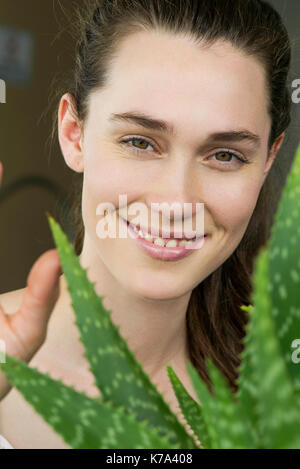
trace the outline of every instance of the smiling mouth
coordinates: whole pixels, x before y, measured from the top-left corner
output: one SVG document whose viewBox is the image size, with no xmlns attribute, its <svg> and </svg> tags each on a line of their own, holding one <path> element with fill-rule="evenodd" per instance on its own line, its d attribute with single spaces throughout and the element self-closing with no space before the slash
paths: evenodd
<svg viewBox="0 0 300 469">
<path fill-rule="evenodd" d="M 195 241 L 199 240 L 208 235 L 205 235 L 187 239 L 183 238 L 164 238 L 159 236 L 155 236 L 141 230 L 139 226 L 131 223 L 126 220 L 124 220 L 131 229 L 141 238 L 145 240 L 154 245 L 162 247 L 171 248 L 182 247 L 191 245 L 195 243 Z"/>
</svg>

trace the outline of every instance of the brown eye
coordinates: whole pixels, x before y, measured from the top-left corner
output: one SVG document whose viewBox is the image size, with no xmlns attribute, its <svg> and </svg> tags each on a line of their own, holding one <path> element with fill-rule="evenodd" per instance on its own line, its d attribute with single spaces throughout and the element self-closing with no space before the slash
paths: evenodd
<svg viewBox="0 0 300 469">
<path fill-rule="evenodd" d="M 152 144 L 147 140 L 143 138 L 139 137 L 132 137 L 122 141 L 121 144 L 126 144 L 130 142 L 135 142 L 137 143 L 137 145 L 134 143 L 132 145 L 128 145 L 133 151 L 139 154 L 139 153 L 147 151 L 152 151 L 146 148 L 149 146 L 153 148 L 154 148 Z"/>
<path fill-rule="evenodd" d="M 149 144 L 146 140 L 139 138 L 135 138 L 131 140 L 137 142 L 137 147 L 138 145 L 139 149 L 146 150 L 146 149 Z"/>
<path fill-rule="evenodd" d="M 229 162 L 232 160 L 228 160 L 228 157 L 231 158 L 234 156 L 235 157 L 237 156 L 232 153 L 227 151 L 221 151 L 215 154 L 216 157 L 221 156 L 221 160 L 219 161 L 223 162 L 226 161 L 224 162 Z M 225 158 L 225 159 L 223 158 L 224 156 Z"/>
<path fill-rule="evenodd" d="M 213 155 L 212 157 L 215 158 L 219 158 L 214 160 L 220 163 L 217 165 L 221 168 L 226 170 L 227 169 L 232 169 L 238 167 L 236 166 L 240 167 L 244 164 L 249 164 L 250 162 L 249 160 L 242 156 L 240 156 L 228 150 L 221 150 Z"/>
</svg>

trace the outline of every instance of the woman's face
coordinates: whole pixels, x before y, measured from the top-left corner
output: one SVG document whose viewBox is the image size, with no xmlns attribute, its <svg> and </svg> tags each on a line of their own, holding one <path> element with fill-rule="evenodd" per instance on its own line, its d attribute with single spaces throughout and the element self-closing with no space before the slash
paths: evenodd
<svg viewBox="0 0 300 469">
<path fill-rule="evenodd" d="M 61 107 L 60 142 L 68 165 L 84 174 L 82 211 L 86 233 L 83 252 L 93 256 L 94 262 L 101 262 L 120 284 L 133 294 L 152 299 L 172 299 L 188 293 L 223 263 L 238 246 L 245 232 L 257 202 L 260 190 L 283 138 L 277 141 L 269 155 L 267 146 L 271 123 L 267 110 L 267 99 L 264 69 L 254 58 L 242 54 L 228 43 L 220 42 L 205 50 L 187 38 L 160 33 L 142 32 L 129 37 L 122 43 L 117 57 L 110 69 L 110 79 L 106 88 L 92 93 L 89 100 L 89 113 L 84 128 L 84 136 L 76 142 L 76 132 L 71 135 L 69 123 L 71 119 L 69 112 L 64 115 Z M 96 226 L 103 216 L 96 213 L 98 204 L 109 202 L 115 207 L 115 219 L 133 220 L 138 213 L 129 215 L 125 206 L 119 206 L 119 194 L 127 195 L 127 208 L 138 202 L 147 207 L 149 216 L 141 215 L 142 224 L 162 229 L 168 226 L 167 211 L 158 224 L 151 220 L 151 203 L 177 203 L 183 208 L 185 203 L 192 204 L 193 230 L 195 226 L 197 202 L 204 204 L 204 232 L 208 235 L 202 246 L 183 259 L 172 261 L 156 259 L 147 254 L 131 236 L 124 238 L 114 237 L 99 239 Z M 142 126 L 133 120 L 112 119 L 113 114 L 143 114 L 156 120 L 165 121 L 173 130 L 173 134 L 158 128 Z M 176 218 L 170 224 L 170 230 L 183 227 L 183 218 Z M 245 132 L 242 136 L 222 135 L 218 138 L 212 134 Z"/>
</svg>

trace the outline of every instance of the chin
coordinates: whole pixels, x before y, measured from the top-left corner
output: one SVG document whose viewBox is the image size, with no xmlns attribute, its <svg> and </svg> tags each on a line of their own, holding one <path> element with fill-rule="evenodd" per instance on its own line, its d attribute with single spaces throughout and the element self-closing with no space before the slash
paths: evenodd
<svg viewBox="0 0 300 469">
<path fill-rule="evenodd" d="M 193 289 L 192 288 L 184 285 L 182 279 L 178 279 L 178 282 L 174 281 L 174 276 L 172 280 L 167 276 L 160 275 L 157 273 L 150 274 L 142 276 L 138 272 L 135 276 L 132 271 L 126 279 L 126 284 L 130 280 L 128 287 L 135 295 L 143 298 L 147 298 L 153 300 L 169 300 L 177 298 L 183 296 Z"/>
</svg>

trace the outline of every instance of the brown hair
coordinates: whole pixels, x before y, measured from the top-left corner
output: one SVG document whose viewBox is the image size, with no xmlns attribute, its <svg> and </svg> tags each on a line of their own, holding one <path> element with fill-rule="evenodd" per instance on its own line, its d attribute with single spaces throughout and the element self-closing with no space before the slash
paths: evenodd
<svg viewBox="0 0 300 469">
<path fill-rule="evenodd" d="M 142 30 L 150 31 L 157 29 L 174 33 L 184 33 L 199 43 L 209 45 L 220 39 L 226 40 L 245 53 L 256 57 L 264 67 L 267 79 L 268 109 L 272 122 L 268 148 L 270 150 L 274 142 L 289 125 L 291 118 L 290 96 L 287 82 L 291 58 L 291 48 L 288 34 L 279 14 L 265 1 L 255 0 L 86 0 L 77 11 L 77 21 L 72 20 L 76 39 L 76 62 L 66 89 L 73 95 L 76 114 L 80 122 L 84 123 L 88 113 L 88 99 L 91 92 L 104 86 L 108 79 L 109 65 L 117 51 L 122 39 L 132 33 Z M 189 352 L 191 361 L 203 379 L 210 385 L 204 359 L 210 356 L 227 379 L 233 390 L 237 390 L 236 381 L 242 348 L 241 340 L 244 335 L 247 316 L 239 306 L 251 304 L 253 262 L 259 250 L 268 239 L 276 210 L 274 172 L 274 164 L 260 192 L 256 207 L 243 238 L 234 252 L 221 266 L 198 285 L 192 292 L 186 316 Z M 84 235 L 84 229 L 81 211 L 82 174 L 76 184 L 76 196 L 74 200 L 74 221 L 76 228 L 74 244 L 77 255 L 81 253 Z"/>
</svg>

